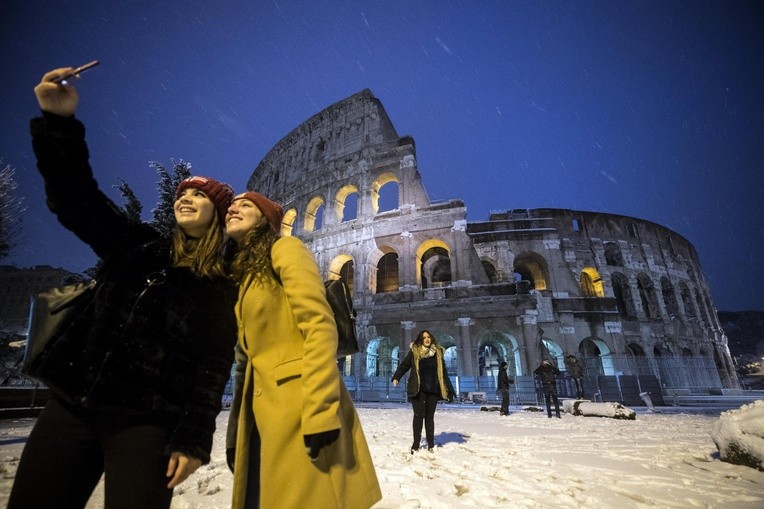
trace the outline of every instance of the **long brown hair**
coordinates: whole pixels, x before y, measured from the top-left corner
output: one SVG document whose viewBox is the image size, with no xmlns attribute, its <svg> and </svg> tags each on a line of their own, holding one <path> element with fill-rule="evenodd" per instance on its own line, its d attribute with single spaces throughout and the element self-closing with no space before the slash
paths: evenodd
<svg viewBox="0 0 764 509">
<path fill-rule="evenodd" d="M 267 220 L 263 219 L 254 227 L 247 232 L 239 245 L 238 250 L 231 265 L 231 271 L 233 279 L 240 283 L 251 273 L 255 280 L 263 283 L 269 280 L 276 280 L 272 269 L 271 248 L 281 235 L 273 230 Z"/>
<path fill-rule="evenodd" d="M 218 214 L 215 212 L 210 226 L 202 237 L 198 239 L 186 235 L 180 226 L 176 225 L 173 230 L 172 239 L 172 265 L 188 267 L 194 274 L 204 277 L 225 276 L 226 273 L 222 249 L 224 234 Z"/>
</svg>

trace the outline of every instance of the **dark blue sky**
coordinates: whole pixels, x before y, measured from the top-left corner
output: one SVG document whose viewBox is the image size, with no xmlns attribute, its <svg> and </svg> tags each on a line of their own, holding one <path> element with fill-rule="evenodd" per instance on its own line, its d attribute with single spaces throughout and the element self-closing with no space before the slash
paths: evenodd
<svg viewBox="0 0 764 509">
<path fill-rule="evenodd" d="M 93 254 L 59 226 L 47 211 L 28 136 L 28 119 L 39 113 L 32 89 L 47 69 L 100 59 L 102 65 L 84 75 L 78 85 L 82 99 L 78 117 L 87 124 L 92 166 L 103 188 L 121 204 L 119 194 L 110 187 L 124 177 L 138 194 L 147 217 L 156 200 L 153 159 L 170 167 L 173 158 L 192 162 L 194 172 L 227 180 L 240 191 L 264 154 L 287 133 L 318 111 L 367 87 L 382 101 L 398 132 L 415 138 L 419 168 L 431 199 L 463 198 L 471 221 L 486 220 L 491 210 L 550 207 L 609 212 L 651 220 L 675 230 L 695 244 L 719 310 L 764 309 L 764 138 L 764 16 L 761 2 L 670 2 L 384 1 L 298 0 L 222 2 L 7 0 L 0 7 L 0 68 L 2 72 L 0 159 L 14 167 L 26 207 L 24 244 L 5 262 L 23 267 L 43 263 L 79 271 L 95 263 Z"/>
</svg>

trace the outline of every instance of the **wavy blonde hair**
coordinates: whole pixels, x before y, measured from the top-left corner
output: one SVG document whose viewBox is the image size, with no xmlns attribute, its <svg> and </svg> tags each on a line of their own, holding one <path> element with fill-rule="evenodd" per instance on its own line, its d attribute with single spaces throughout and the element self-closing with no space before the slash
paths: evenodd
<svg viewBox="0 0 764 509">
<path fill-rule="evenodd" d="M 215 212 L 210 226 L 203 237 L 197 239 L 189 236 L 176 224 L 172 234 L 172 264 L 175 268 L 179 266 L 187 267 L 196 275 L 206 277 L 225 276 L 226 272 L 222 249 L 224 238 L 224 234 L 219 215 Z"/>
</svg>

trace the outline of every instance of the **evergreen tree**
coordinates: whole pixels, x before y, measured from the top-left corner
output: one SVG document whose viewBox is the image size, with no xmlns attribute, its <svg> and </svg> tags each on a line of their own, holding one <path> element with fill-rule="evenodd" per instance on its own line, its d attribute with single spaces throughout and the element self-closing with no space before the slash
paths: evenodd
<svg viewBox="0 0 764 509">
<path fill-rule="evenodd" d="M 126 201 L 122 208 L 130 219 L 132 221 L 137 223 L 141 221 L 141 215 L 143 208 L 143 206 L 136 196 L 134 192 L 127 182 L 123 179 L 119 178 L 121 184 L 115 187 L 119 190 L 121 194 Z"/>
<path fill-rule="evenodd" d="M 24 210 L 22 206 L 22 200 L 18 198 L 14 195 L 17 185 L 14 176 L 15 171 L 10 165 L 6 165 L 0 172 L 0 261 L 11 253 L 11 252 L 18 244 L 21 233 L 21 215 Z"/>
<path fill-rule="evenodd" d="M 191 176 L 191 164 L 182 160 L 178 161 L 172 160 L 173 166 L 173 170 L 172 175 L 160 162 L 153 162 L 149 163 L 157 172 L 160 178 L 157 187 L 159 197 L 157 205 L 153 210 L 153 218 L 151 223 L 162 235 L 166 236 L 170 235 L 175 224 L 173 206 L 175 199 L 175 191 L 178 185 L 182 180 Z"/>
</svg>

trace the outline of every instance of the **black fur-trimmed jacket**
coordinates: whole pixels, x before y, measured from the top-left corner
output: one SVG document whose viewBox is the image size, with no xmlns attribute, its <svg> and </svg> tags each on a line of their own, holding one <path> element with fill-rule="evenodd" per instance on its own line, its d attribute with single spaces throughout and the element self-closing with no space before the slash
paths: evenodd
<svg viewBox="0 0 764 509">
<path fill-rule="evenodd" d="M 63 225 L 91 247 L 103 262 L 92 302 L 65 331 L 50 366 L 68 386 L 66 401 L 73 410 L 117 419 L 128 424 L 157 424 L 168 430 L 170 437 L 166 452 L 179 451 L 209 463 L 216 416 L 220 413 L 222 392 L 230 375 L 237 332 L 234 310 L 237 294 L 236 286 L 225 277 L 203 278 L 182 267 L 171 267 L 171 244 L 149 225 L 131 221 L 98 187 L 89 165 L 84 126 L 75 119 L 45 113 L 31 122 L 32 140 L 39 170 L 44 179 L 48 206 Z"/>
</svg>

